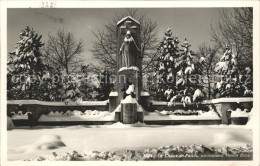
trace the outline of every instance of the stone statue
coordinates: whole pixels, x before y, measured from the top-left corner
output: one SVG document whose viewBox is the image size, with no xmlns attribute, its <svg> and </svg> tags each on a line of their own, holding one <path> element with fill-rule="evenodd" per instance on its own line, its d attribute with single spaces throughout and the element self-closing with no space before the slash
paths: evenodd
<svg viewBox="0 0 260 166">
<path fill-rule="evenodd" d="M 120 48 L 120 52 L 122 59 L 122 67 L 126 67 L 137 66 L 137 56 L 136 52 L 141 50 L 137 47 L 137 45 L 133 37 L 132 36 L 130 31 L 128 30 L 125 37 L 121 47 Z"/>
</svg>

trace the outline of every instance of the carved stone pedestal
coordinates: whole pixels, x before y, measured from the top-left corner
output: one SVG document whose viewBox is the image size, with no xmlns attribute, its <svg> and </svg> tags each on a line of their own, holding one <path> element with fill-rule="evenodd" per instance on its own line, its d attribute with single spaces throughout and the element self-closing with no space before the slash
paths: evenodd
<svg viewBox="0 0 260 166">
<path fill-rule="evenodd" d="M 137 122 L 137 104 L 135 103 L 121 103 L 121 109 L 122 123 L 125 124 L 133 124 Z"/>
</svg>

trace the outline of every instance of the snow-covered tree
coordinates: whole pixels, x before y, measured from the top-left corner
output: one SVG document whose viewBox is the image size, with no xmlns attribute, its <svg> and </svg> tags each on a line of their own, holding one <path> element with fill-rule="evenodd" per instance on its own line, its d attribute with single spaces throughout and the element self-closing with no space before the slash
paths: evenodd
<svg viewBox="0 0 260 166">
<path fill-rule="evenodd" d="M 220 81 L 216 83 L 216 89 L 215 93 L 219 93 L 219 97 L 234 97 L 251 96 L 253 95 L 252 88 L 252 71 L 248 66 L 245 70 L 243 74 L 239 69 L 237 55 L 232 53 L 231 49 L 229 45 L 226 45 L 223 56 L 221 57 L 219 62 L 217 64 L 215 69 L 217 73 L 221 75 L 221 79 Z"/>
<path fill-rule="evenodd" d="M 8 99 L 37 99 L 41 100 L 45 97 L 43 95 L 46 90 L 46 86 L 41 86 L 41 78 L 45 75 L 45 71 L 49 68 L 42 62 L 42 56 L 41 49 L 44 44 L 41 41 L 41 35 L 39 35 L 32 29 L 27 26 L 20 34 L 20 40 L 17 44 L 14 51 L 9 53 L 8 68 L 8 85 L 7 87 Z"/>
<path fill-rule="evenodd" d="M 160 43 L 158 48 L 160 51 L 160 55 L 158 59 L 158 63 L 156 69 L 157 81 L 158 79 L 157 86 L 157 99 L 163 101 L 169 101 L 169 107 L 176 102 L 183 102 L 184 106 L 191 103 L 201 101 L 205 94 L 202 91 L 202 87 L 198 85 L 198 80 L 197 76 L 198 72 L 196 66 L 193 61 L 193 57 L 194 53 L 189 49 L 190 46 L 185 37 L 184 43 L 182 46 L 184 50 L 180 50 L 178 46 L 179 41 L 177 37 L 172 37 L 172 32 L 170 28 L 168 28 L 163 39 Z"/>
<path fill-rule="evenodd" d="M 84 94 L 82 91 L 82 86 L 85 85 L 83 80 L 85 79 L 80 75 L 75 73 L 73 74 L 68 75 L 65 70 L 59 71 L 61 70 L 56 71 L 56 69 L 52 76 L 52 85 L 49 92 L 49 95 L 53 97 L 55 101 L 63 101 L 67 104 L 74 101 L 79 102 L 83 100 L 84 100 Z M 88 89 L 85 87 L 84 87 L 84 88 Z"/>
<path fill-rule="evenodd" d="M 65 93 L 63 96 L 64 100 L 65 98 L 65 103 L 68 103 L 70 101 L 74 101 L 79 102 L 83 100 L 82 98 L 82 94 L 79 87 L 81 86 L 81 79 L 79 79 L 76 77 L 66 77 L 66 74 L 65 77 L 63 85 Z"/>
<path fill-rule="evenodd" d="M 160 54 L 157 60 L 158 62 L 156 68 L 155 74 L 157 75 L 157 91 L 156 95 L 157 99 L 161 100 L 162 101 L 168 101 L 176 90 L 175 85 L 176 79 L 175 81 L 175 76 L 177 72 L 175 68 L 176 59 L 179 55 L 178 56 L 179 52 L 178 44 L 179 42 L 178 37 L 174 37 L 172 36 L 172 32 L 170 28 L 168 28 L 163 39 L 160 43 L 158 49 L 160 50 Z"/>
<path fill-rule="evenodd" d="M 170 99 L 169 106 L 173 105 L 175 101 L 180 101 L 182 102 L 185 107 L 186 105 L 187 104 L 191 104 L 195 102 L 198 102 L 202 100 L 204 96 L 204 93 L 202 92 L 202 88 L 199 84 L 199 80 L 197 76 L 197 71 L 195 67 L 196 65 L 193 61 L 193 55 L 196 55 L 189 48 L 191 45 L 187 42 L 186 37 L 183 45 L 180 45 L 184 48 L 183 49 L 180 55 L 176 57 L 175 63 L 174 64 L 174 68 L 177 72 L 176 77 L 176 81 L 175 85 L 176 91 L 175 91 Z"/>
<path fill-rule="evenodd" d="M 245 7 L 241 8 L 237 7 L 232 9 L 219 9 L 219 15 L 218 19 L 215 23 L 211 28 L 211 33 L 210 31 L 212 41 L 218 45 L 224 50 L 226 45 L 223 45 L 223 42 L 229 44 L 232 50 L 232 53 L 235 54 L 239 63 L 238 67 L 241 71 L 247 67 L 253 68 L 253 7 Z"/>
</svg>

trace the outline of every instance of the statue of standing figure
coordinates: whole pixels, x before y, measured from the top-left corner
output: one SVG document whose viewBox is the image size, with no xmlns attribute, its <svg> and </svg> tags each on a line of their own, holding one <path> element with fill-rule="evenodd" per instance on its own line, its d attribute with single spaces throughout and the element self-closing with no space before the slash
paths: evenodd
<svg viewBox="0 0 260 166">
<path fill-rule="evenodd" d="M 120 48 L 120 55 L 122 55 L 122 67 L 126 67 L 137 66 L 137 61 L 136 52 L 141 50 L 137 47 L 137 45 L 133 37 L 132 36 L 130 31 L 128 30 L 125 37 L 121 47 Z"/>
</svg>

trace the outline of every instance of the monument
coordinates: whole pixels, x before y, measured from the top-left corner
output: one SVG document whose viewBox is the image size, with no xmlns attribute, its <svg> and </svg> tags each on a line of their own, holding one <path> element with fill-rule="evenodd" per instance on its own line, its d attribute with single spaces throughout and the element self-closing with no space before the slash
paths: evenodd
<svg viewBox="0 0 260 166">
<path fill-rule="evenodd" d="M 131 35 L 131 32 L 128 30 L 126 34 L 125 38 L 121 47 L 120 46 L 120 51 L 119 55 L 121 56 L 121 67 L 126 67 L 137 66 L 138 56 L 136 53 L 139 51 L 140 53 L 140 50 L 137 45 L 134 39 Z"/>
<path fill-rule="evenodd" d="M 109 109 L 111 112 L 117 109 L 116 114 L 116 120 L 125 123 L 134 123 L 138 121 L 143 121 L 143 113 L 140 108 L 145 104 L 144 100 L 141 96 L 142 92 L 142 68 L 141 45 L 141 40 L 140 23 L 129 15 L 119 21 L 117 24 L 117 65 L 116 67 L 117 71 L 117 75 L 116 92 L 111 92 L 109 100 Z M 125 97 L 126 91 L 130 85 L 132 87 L 132 91 L 130 96 Z M 133 98 L 134 93 L 134 100 L 130 99 Z"/>
<path fill-rule="evenodd" d="M 117 43 L 117 71 L 118 71 L 123 67 L 137 66 L 141 71 L 141 61 L 140 63 L 141 57 L 141 53 L 140 48 L 141 50 L 140 31 L 140 23 L 136 20 L 130 16 L 127 16 L 119 21 L 117 24 L 117 38 L 118 36 Z M 132 60 L 130 61 L 128 66 L 122 63 L 125 55 L 123 53 L 127 52 L 133 56 L 129 58 Z"/>
</svg>

